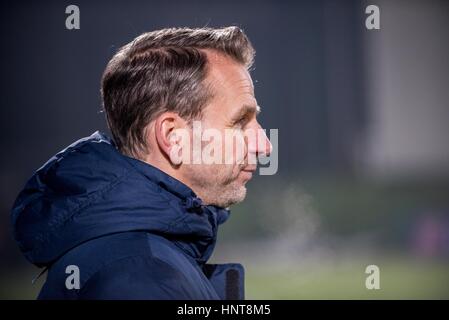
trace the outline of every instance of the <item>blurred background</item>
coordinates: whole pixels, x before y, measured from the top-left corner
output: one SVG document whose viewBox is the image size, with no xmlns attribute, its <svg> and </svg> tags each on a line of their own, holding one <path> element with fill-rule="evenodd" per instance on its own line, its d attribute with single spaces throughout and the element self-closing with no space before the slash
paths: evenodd
<svg viewBox="0 0 449 320">
<path fill-rule="evenodd" d="M 211 262 L 241 262 L 246 268 L 246 297 L 250 299 L 449 299 L 449 2 L 445 1 L 256 1 L 157 1 L 1 1 L 0 8 L 1 57 L 0 214 L 0 299 L 34 299 L 45 279 L 45 275 L 32 286 L 31 281 L 40 271 L 23 258 L 12 238 L 9 215 L 14 199 L 28 178 L 50 157 L 73 141 L 99 130 L 107 132 L 99 92 L 100 78 L 106 64 L 118 48 L 143 32 L 172 26 L 213 27 L 236 25 L 244 29 L 257 51 L 255 68 L 252 73 L 258 101 L 263 110 L 259 120 L 266 129 L 279 128 L 279 170 L 274 176 L 256 176 L 250 184 L 247 200 L 233 208 L 232 216 L 220 230 L 219 243 Z M 80 7 L 80 30 L 67 30 L 65 9 L 70 3 Z M 380 8 L 380 30 L 367 30 L 365 8 L 372 3 Z M 373 264 L 380 268 L 380 290 L 366 290 L 366 267 Z"/>
</svg>

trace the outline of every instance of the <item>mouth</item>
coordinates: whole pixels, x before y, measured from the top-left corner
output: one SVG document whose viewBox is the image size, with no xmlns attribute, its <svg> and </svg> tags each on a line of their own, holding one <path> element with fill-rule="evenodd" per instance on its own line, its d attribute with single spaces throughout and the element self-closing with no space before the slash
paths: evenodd
<svg viewBox="0 0 449 320">
<path fill-rule="evenodd" d="M 251 173 L 251 174 L 255 172 L 257 168 L 256 166 L 249 166 L 244 168 L 240 171 Z"/>
<path fill-rule="evenodd" d="M 247 167 L 241 170 L 241 174 L 245 177 L 245 180 L 248 181 L 252 178 L 253 174 L 256 170 L 256 169 L 255 165 L 254 167 L 250 166 L 252 167 Z"/>
</svg>

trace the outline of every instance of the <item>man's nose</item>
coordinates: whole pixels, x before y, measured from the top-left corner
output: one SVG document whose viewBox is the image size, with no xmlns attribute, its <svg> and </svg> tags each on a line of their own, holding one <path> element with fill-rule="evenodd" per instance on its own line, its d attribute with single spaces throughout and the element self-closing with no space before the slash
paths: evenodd
<svg viewBox="0 0 449 320">
<path fill-rule="evenodd" d="M 253 134 L 249 135 L 248 147 L 248 151 L 253 154 L 257 156 L 268 156 L 271 154 L 273 147 L 269 139 L 266 134 L 264 129 L 258 124 L 253 129 L 255 134 Z"/>
<path fill-rule="evenodd" d="M 257 154 L 263 156 L 268 156 L 271 154 L 273 147 L 270 140 L 269 139 L 266 134 L 265 130 L 263 129 L 259 126 L 259 128 L 257 136 L 258 136 L 257 143 Z"/>
</svg>

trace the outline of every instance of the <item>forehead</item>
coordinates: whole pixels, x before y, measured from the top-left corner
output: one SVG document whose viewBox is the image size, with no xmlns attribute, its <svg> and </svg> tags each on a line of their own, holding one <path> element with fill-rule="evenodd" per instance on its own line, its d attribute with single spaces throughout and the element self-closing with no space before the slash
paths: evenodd
<svg viewBox="0 0 449 320">
<path fill-rule="evenodd" d="M 211 86 L 214 93 L 217 97 L 222 99 L 243 100 L 242 103 L 251 103 L 252 101 L 247 100 L 254 100 L 254 86 L 250 75 L 244 66 L 236 62 L 230 58 L 218 52 L 210 50 L 206 50 L 208 61 L 208 71 L 207 80 Z"/>
</svg>

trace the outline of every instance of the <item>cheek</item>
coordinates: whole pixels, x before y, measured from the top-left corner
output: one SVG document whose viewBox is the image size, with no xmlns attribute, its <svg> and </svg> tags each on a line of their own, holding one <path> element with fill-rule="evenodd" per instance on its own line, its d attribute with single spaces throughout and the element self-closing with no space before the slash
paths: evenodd
<svg viewBox="0 0 449 320">
<path fill-rule="evenodd" d="M 240 140 L 236 145 L 234 152 L 235 154 L 236 164 L 239 165 L 243 164 L 247 156 L 247 150 L 248 152 L 247 144 L 244 138 L 241 142 Z"/>
<path fill-rule="evenodd" d="M 207 169 L 206 169 L 211 180 L 218 181 L 231 181 L 237 178 L 239 175 L 241 171 L 239 166 L 235 164 L 212 164 L 214 165 L 209 165 Z"/>
<path fill-rule="evenodd" d="M 247 144 L 243 132 L 239 131 L 235 131 L 226 135 L 225 136 L 223 151 L 225 161 L 225 164 L 232 165 L 238 165 L 243 163 L 246 157 L 247 151 Z"/>
</svg>

